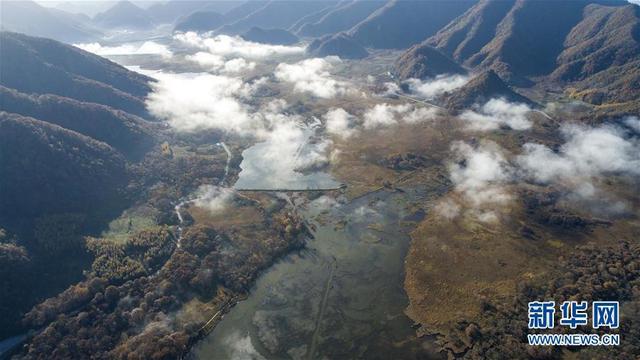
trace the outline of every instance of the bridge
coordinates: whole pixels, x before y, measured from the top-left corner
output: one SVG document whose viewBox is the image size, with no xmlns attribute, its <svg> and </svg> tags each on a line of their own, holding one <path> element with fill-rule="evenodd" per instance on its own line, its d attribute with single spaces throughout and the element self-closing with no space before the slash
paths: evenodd
<svg viewBox="0 0 640 360">
<path fill-rule="evenodd" d="M 308 188 L 304 189 L 271 188 L 234 188 L 235 191 L 240 192 L 314 192 L 333 191 L 345 189 L 348 186 L 345 184 L 340 184 L 339 186 L 329 187 Z"/>
</svg>

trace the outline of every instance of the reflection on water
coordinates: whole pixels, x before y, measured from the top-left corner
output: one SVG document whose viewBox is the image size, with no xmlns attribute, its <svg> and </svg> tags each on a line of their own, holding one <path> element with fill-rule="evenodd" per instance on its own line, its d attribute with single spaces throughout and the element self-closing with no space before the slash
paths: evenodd
<svg viewBox="0 0 640 360">
<path fill-rule="evenodd" d="M 193 357 L 199 359 L 251 359 L 386 358 L 416 358 L 419 352 L 422 359 L 431 355 L 415 336 L 409 319 L 402 313 L 408 302 L 403 290 L 403 263 L 409 240 L 408 236 L 400 226 L 398 221 L 407 215 L 401 202 L 402 194 L 379 193 L 370 195 L 348 204 L 339 205 L 324 196 L 299 209 L 317 228 L 314 239 L 309 241 L 305 250 L 297 254 L 292 254 L 270 268 L 258 279 L 246 301 L 241 302 L 228 313 L 211 334 L 193 349 Z"/>
<path fill-rule="evenodd" d="M 242 170 L 237 181 L 234 186 L 237 189 L 277 189 L 298 190 L 335 188 L 341 185 L 328 174 L 317 169 L 327 164 L 326 152 L 327 142 L 321 140 L 314 142 L 310 140 L 314 130 L 289 123 L 280 126 L 273 130 L 268 139 L 245 150 L 242 154 L 243 160 L 240 166 Z"/>
</svg>

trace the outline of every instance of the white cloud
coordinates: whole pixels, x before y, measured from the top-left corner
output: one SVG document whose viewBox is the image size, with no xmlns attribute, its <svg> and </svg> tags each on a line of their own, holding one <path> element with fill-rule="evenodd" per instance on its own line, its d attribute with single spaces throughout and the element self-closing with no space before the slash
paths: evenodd
<svg viewBox="0 0 640 360">
<path fill-rule="evenodd" d="M 328 57 L 326 58 L 318 58 L 308 59 L 292 64 L 280 63 L 275 70 L 275 75 L 278 80 L 293 84 L 295 91 L 312 94 L 321 98 L 332 98 L 341 95 L 347 94 L 349 87 L 346 82 L 333 79 L 329 71 L 331 70 L 334 64 L 341 61 L 335 57 Z"/>
<path fill-rule="evenodd" d="M 350 137 L 357 131 L 353 128 L 354 124 L 354 117 L 342 108 L 335 108 L 330 110 L 326 113 L 324 117 L 326 125 L 326 129 L 328 133 L 338 136 L 345 139 Z"/>
<path fill-rule="evenodd" d="M 400 88 L 396 83 L 392 82 L 386 82 L 383 84 L 384 90 L 384 92 L 382 92 L 382 95 L 395 95 L 401 92 Z"/>
<path fill-rule="evenodd" d="M 385 103 L 383 104 L 377 104 L 372 108 L 367 110 L 363 116 L 363 126 L 368 129 L 395 125 L 400 121 L 411 123 L 435 119 L 439 111 L 435 108 L 419 107 L 415 108 L 409 104 L 390 105 Z"/>
<path fill-rule="evenodd" d="M 391 105 L 385 103 L 383 104 L 377 104 L 372 108 L 366 111 L 363 116 L 364 122 L 363 124 L 365 128 L 374 128 L 382 126 L 390 126 L 397 123 L 396 116 L 405 113 L 410 110 L 411 106 L 409 104 Z"/>
<path fill-rule="evenodd" d="M 249 59 L 263 59 L 268 57 L 289 55 L 304 54 L 305 47 L 295 46 L 291 46 L 273 45 L 256 43 L 244 40 L 240 37 L 235 37 L 224 35 L 218 35 L 214 37 L 210 37 L 206 35 L 200 35 L 194 32 L 189 32 L 185 33 L 178 33 L 174 35 L 175 39 L 186 45 L 197 48 L 201 50 L 205 50 L 211 54 L 226 57 L 241 57 Z"/>
<path fill-rule="evenodd" d="M 310 141 L 314 131 L 302 124 L 300 116 L 280 114 L 265 114 L 265 120 L 270 124 L 270 131 L 264 135 L 264 141 L 255 145 L 243 153 L 244 160 L 239 180 L 235 183 L 235 188 L 287 188 L 291 189 L 336 186 L 336 182 L 327 174 L 315 171 L 329 163 L 329 149 L 331 142 L 327 140 L 317 139 Z"/>
<path fill-rule="evenodd" d="M 148 95 L 146 103 L 149 110 L 153 115 L 168 121 L 170 125 L 180 131 L 195 131 L 203 129 L 220 129 L 246 135 L 262 129 L 263 125 L 259 118 L 251 115 L 240 99 L 250 95 L 253 88 L 240 80 L 224 76 L 205 74 L 156 74 L 157 82 L 152 84 L 154 91 Z"/>
<path fill-rule="evenodd" d="M 620 128 L 612 126 L 603 126 L 594 128 L 572 125 L 562 127 L 562 132 L 567 140 L 556 153 L 544 145 L 530 143 L 524 144 L 524 153 L 518 157 L 518 162 L 528 175 L 540 182 L 546 183 L 556 181 L 575 179 L 582 181 L 586 178 L 599 177 L 609 174 L 624 173 L 635 175 L 640 175 L 640 146 L 637 139 L 626 137 L 624 132 Z"/>
<path fill-rule="evenodd" d="M 451 220 L 455 218 L 460 214 L 461 210 L 461 206 L 452 199 L 445 199 L 445 200 L 438 202 L 435 207 L 435 210 L 439 216 L 447 220 Z"/>
<path fill-rule="evenodd" d="M 461 119 L 467 121 L 469 129 L 485 131 L 498 129 L 501 126 L 505 125 L 514 130 L 525 130 L 530 128 L 532 124 L 527 118 L 527 113 L 531 112 L 531 108 L 525 104 L 511 103 L 503 99 L 492 99 L 476 111 L 470 110 L 463 112 L 460 116 Z"/>
<path fill-rule="evenodd" d="M 447 92 L 454 90 L 463 86 L 469 81 L 469 77 L 461 75 L 439 75 L 432 79 L 423 80 L 417 79 L 409 79 L 406 81 L 411 91 L 427 99 L 433 99 Z"/>
<path fill-rule="evenodd" d="M 256 66 L 256 62 L 248 61 L 242 58 L 235 58 L 227 60 L 222 56 L 216 55 L 206 52 L 198 52 L 194 54 L 185 56 L 185 59 L 198 64 L 202 67 L 210 71 L 218 71 L 222 73 L 232 74 L 254 69 Z"/>
<path fill-rule="evenodd" d="M 74 44 L 74 46 L 89 52 L 102 56 L 129 55 L 159 55 L 165 58 L 170 58 L 174 55 L 168 48 L 167 46 L 151 41 L 147 41 L 139 45 L 133 44 L 126 44 L 118 46 L 103 46 L 97 42 L 91 43 Z"/>
<path fill-rule="evenodd" d="M 242 58 L 235 58 L 225 62 L 223 69 L 223 72 L 228 73 L 239 73 L 244 71 L 253 70 L 257 64 L 254 62 L 249 62 Z"/>
<path fill-rule="evenodd" d="M 226 62 L 222 56 L 218 55 L 211 54 L 207 52 L 200 51 L 192 55 L 185 56 L 186 60 L 196 63 L 204 67 L 209 68 L 215 70 L 222 68 Z"/>
<path fill-rule="evenodd" d="M 640 134 L 640 120 L 638 117 L 634 116 L 629 116 L 623 119 L 623 124 L 637 133 Z"/>
<path fill-rule="evenodd" d="M 508 185 L 513 179 L 513 169 L 505 157 L 501 148 L 496 144 L 490 141 L 484 142 L 475 147 L 463 142 L 457 141 L 452 144 L 453 160 L 448 166 L 451 180 L 454 185 L 454 192 L 448 197 L 436 205 L 435 210 L 440 217 L 449 220 L 453 219 L 462 214 L 472 217 L 480 221 L 490 223 L 498 221 L 504 207 L 513 198 L 508 190 Z"/>
<path fill-rule="evenodd" d="M 139 66 L 135 65 L 128 65 L 130 66 L 125 66 L 128 70 L 136 72 L 150 77 L 155 78 L 157 74 L 161 73 L 161 70 L 157 70 L 145 69 Z"/>
<path fill-rule="evenodd" d="M 232 189 L 211 185 L 201 185 L 196 193 L 196 199 L 193 201 L 196 206 L 206 209 L 213 214 L 219 213 L 227 207 L 229 203 L 233 200 L 234 194 Z"/>
<path fill-rule="evenodd" d="M 225 342 L 229 347 L 231 351 L 230 357 L 233 359 L 254 360 L 263 360 L 265 359 L 255 348 L 248 333 L 244 336 L 240 335 L 238 331 L 228 336 L 225 340 Z"/>
<path fill-rule="evenodd" d="M 566 125 L 561 129 L 566 142 L 556 151 L 540 144 L 525 143 L 523 153 L 516 159 L 522 170 L 524 177 L 545 184 L 551 184 L 569 191 L 567 198 L 581 207 L 600 215 L 613 215 L 623 213 L 627 208 L 627 203 L 617 200 L 600 188 L 601 182 L 611 175 L 623 175 L 633 177 L 631 181 L 637 184 L 637 178 L 640 173 L 640 143 L 636 133 L 626 131 L 621 127 L 610 125 L 605 125 L 593 128 L 575 125 Z M 633 120 L 626 119 L 621 122 L 632 129 L 634 125 Z"/>
</svg>

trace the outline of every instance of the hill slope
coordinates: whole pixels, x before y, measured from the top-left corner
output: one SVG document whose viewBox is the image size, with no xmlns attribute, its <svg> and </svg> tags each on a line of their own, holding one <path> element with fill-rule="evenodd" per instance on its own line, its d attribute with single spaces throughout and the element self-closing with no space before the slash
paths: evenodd
<svg viewBox="0 0 640 360">
<path fill-rule="evenodd" d="M 377 10 L 349 31 L 351 36 L 365 47 L 402 49 L 422 41 L 436 32 L 455 18 L 463 13 L 475 3 L 471 0 L 447 1 L 443 0 L 421 1 L 392 0 Z"/>
<path fill-rule="evenodd" d="M 513 85 L 574 88 L 569 94 L 575 98 L 595 104 L 629 104 L 625 108 L 630 111 L 637 111 L 639 106 L 631 101 L 640 98 L 640 7 L 623 1 L 609 0 L 585 0 L 565 1 L 543 0 L 483 0 L 428 39 L 420 46 L 433 46 L 469 68 L 479 72 L 491 69 L 505 81 Z M 421 63 L 412 48 L 400 57 L 406 62 Z"/>
<path fill-rule="evenodd" d="M 355 0 L 340 4 L 330 9 L 320 18 L 307 22 L 298 29 L 298 34 L 302 36 L 311 36 L 313 37 L 336 33 L 349 30 L 385 4 L 383 1 L 371 0 Z"/>
<path fill-rule="evenodd" d="M 299 41 L 298 37 L 286 30 L 280 29 L 264 29 L 257 27 L 252 27 L 252 28 L 240 36 L 245 40 L 260 43 L 278 45 L 291 45 L 296 43 Z"/>
<path fill-rule="evenodd" d="M 319 39 L 314 40 L 307 48 L 307 53 L 315 57 L 338 56 L 344 59 L 359 59 L 367 57 L 369 54 L 367 50 L 351 38 L 351 37 L 344 33 L 341 33 L 333 35 L 328 35 Z"/>
<path fill-rule="evenodd" d="M 123 200 L 123 190 L 127 179 L 124 159 L 110 146 L 62 127 L 20 115 L 0 112 L 0 167 L 3 175 L 0 179 L 0 214 L 16 221 L 35 218 L 43 214 L 79 212 L 92 216 L 109 211 Z"/>
<path fill-rule="evenodd" d="M 232 23 L 226 25 L 219 29 L 219 33 L 238 34 L 246 31 L 255 26 L 267 29 L 276 28 L 287 29 L 293 25 L 300 19 L 305 16 L 314 13 L 327 7 L 328 5 L 326 1 L 316 0 L 303 1 L 289 0 L 276 0 L 268 2 L 262 7 L 256 10 Z M 239 7 L 231 11 L 239 11 Z"/>
<path fill-rule="evenodd" d="M 32 1 L 25 0 L 21 1 L 2 1 L 0 15 L 0 29 L 19 32 L 34 36 L 44 36 L 61 41 L 72 42 L 81 42 L 94 41 L 101 35 L 100 32 L 73 15 L 59 10 L 45 8 Z"/>
<path fill-rule="evenodd" d="M 179 31 L 186 32 L 188 31 L 205 32 L 214 30 L 223 25 L 226 21 L 222 14 L 212 11 L 197 11 L 177 21 L 174 27 L 174 31 Z"/>
<path fill-rule="evenodd" d="M 72 98 L 78 100 L 103 104 L 141 116 L 148 116 L 143 100 L 151 90 L 148 83 L 152 79 L 128 70 L 110 61 L 72 46 L 63 44 L 49 39 L 32 37 L 16 33 L 0 32 L 0 41 L 2 49 L 0 53 L 0 85 L 15 89 L 25 93 L 49 93 Z"/>
<path fill-rule="evenodd" d="M 438 50 L 424 43 L 416 45 L 411 48 L 401 56 L 399 57 L 394 66 L 394 70 L 399 79 L 404 80 L 411 78 L 416 78 L 421 79 L 433 77 L 442 74 L 463 74 L 467 72 L 461 66 Z"/>
<path fill-rule="evenodd" d="M 146 121 L 134 115 L 99 104 L 82 102 L 72 99 L 49 94 L 45 95 L 28 95 L 6 87 L 0 86 L 0 111 L 14 113 L 39 119 L 68 129 L 104 142 L 130 157 L 135 158 L 148 150 L 154 142 L 152 133 Z"/>
<path fill-rule="evenodd" d="M 127 0 L 122 0 L 113 5 L 111 8 L 94 16 L 93 21 L 97 24 L 105 28 L 110 29 L 126 28 L 129 29 L 146 29 L 151 28 L 154 24 L 153 20 L 147 12 Z"/>
<path fill-rule="evenodd" d="M 445 102 L 447 107 L 452 110 L 459 110 L 470 107 L 474 104 L 481 104 L 493 98 L 503 98 L 512 102 L 532 104 L 532 101 L 514 91 L 506 84 L 502 80 L 494 71 L 490 70 L 477 75 L 466 84 L 452 93 L 446 96 Z"/>
<path fill-rule="evenodd" d="M 453 21 L 443 28 L 436 34 L 427 40 L 426 43 L 442 51 L 457 61 L 463 62 L 471 56 L 479 51 L 489 42 L 494 38 L 496 34 L 497 26 L 511 9 L 515 3 L 515 0 L 481 0 L 475 5 L 458 18 Z"/>
</svg>

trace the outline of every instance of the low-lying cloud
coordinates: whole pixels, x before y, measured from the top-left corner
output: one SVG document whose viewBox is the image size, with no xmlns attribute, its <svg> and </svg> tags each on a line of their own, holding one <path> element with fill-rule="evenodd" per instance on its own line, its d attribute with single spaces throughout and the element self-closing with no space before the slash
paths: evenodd
<svg viewBox="0 0 640 360">
<path fill-rule="evenodd" d="M 422 80 L 413 78 L 406 81 L 411 91 L 412 92 L 426 99 L 433 99 L 443 94 L 464 86 L 469 80 L 469 76 L 459 75 L 439 75 L 432 79 Z"/>
<path fill-rule="evenodd" d="M 350 114 L 342 108 L 335 108 L 330 110 L 326 113 L 324 117 L 325 121 L 325 126 L 328 133 L 345 139 L 350 137 L 355 134 L 356 131 L 354 127 L 354 116 Z"/>
<path fill-rule="evenodd" d="M 624 207 L 621 203 L 612 200 L 598 188 L 597 183 L 610 175 L 627 175 L 637 177 L 640 173 L 640 142 L 636 130 L 629 131 L 619 126 L 611 125 L 605 125 L 594 128 L 576 125 L 565 125 L 561 130 L 566 142 L 556 151 L 540 144 L 528 143 L 523 146 L 524 151 L 517 159 L 525 177 L 543 184 L 552 184 L 568 189 L 573 199 L 592 202 L 597 200 L 609 203 L 614 202 L 613 210 L 622 211 Z M 633 129 L 636 124 L 633 118 L 622 121 L 624 125 Z"/>
<path fill-rule="evenodd" d="M 486 142 L 475 148 L 465 142 L 455 142 L 452 147 L 456 160 L 449 165 L 450 177 L 455 186 L 456 191 L 461 193 L 475 206 L 480 206 L 486 204 L 500 204 L 510 200 L 511 196 L 505 192 L 504 185 L 512 179 L 512 170 L 503 153 L 502 149 L 496 144 L 492 142 Z"/>
<path fill-rule="evenodd" d="M 263 141 L 255 145 L 243 153 L 244 159 L 240 179 L 235 183 L 236 188 L 259 188 L 300 189 L 333 187 L 338 185 L 327 173 L 315 172 L 329 163 L 331 141 L 324 139 L 312 139 L 314 130 L 303 124 L 300 116 L 281 114 L 266 115 L 270 118 L 271 126 Z"/>
<path fill-rule="evenodd" d="M 197 64 L 210 71 L 215 71 L 228 74 L 240 73 L 245 71 L 252 70 L 256 67 L 256 63 L 252 61 L 248 61 L 242 58 L 235 58 L 228 60 L 221 56 L 208 53 L 209 52 L 198 52 L 194 54 L 185 56 L 186 60 Z"/>
<path fill-rule="evenodd" d="M 239 79 L 220 75 L 202 74 L 156 74 L 157 82 L 152 84 L 154 91 L 148 96 L 146 103 L 149 110 L 153 115 L 168 121 L 170 125 L 179 131 L 191 132 L 206 129 L 219 129 L 244 135 L 251 134 L 263 128 L 262 122 L 250 113 L 240 99 L 250 96 L 254 89 L 253 85 L 245 83 Z"/>
<path fill-rule="evenodd" d="M 475 218 L 480 221 L 490 223 L 498 220 L 502 210 L 512 197 L 508 190 L 509 183 L 513 181 L 513 168 L 505 157 L 503 149 L 493 142 L 487 141 L 475 146 L 458 141 L 452 144 L 451 149 L 454 157 L 448 167 L 450 179 L 454 185 L 454 193 L 437 204 L 434 209 L 441 217 L 450 220 L 464 213 Z"/>
<path fill-rule="evenodd" d="M 415 107 L 409 104 L 392 105 L 384 103 L 385 104 L 377 104 L 372 108 L 367 110 L 363 115 L 363 124 L 364 128 L 369 129 L 391 126 L 400 123 L 398 122 L 413 123 L 423 121 L 434 120 L 439 111 L 435 108 L 429 107 Z"/>
<path fill-rule="evenodd" d="M 513 130 L 525 130 L 531 128 L 532 124 L 526 115 L 532 110 L 528 105 L 519 103 L 513 103 L 501 98 L 496 99 L 492 99 L 476 110 L 467 110 L 459 116 L 462 120 L 466 121 L 469 129 L 483 131 L 494 130 L 506 125 Z"/>
<path fill-rule="evenodd" d="M 213 214 L 217 214 L 223 211 L 230 203 L 233 199 L 234 193 L 232 189 L 211 185 L 201 185 L 196 193 L 196 199 L 192 202 L 197 206 L 206 209 Z"/>
<path fill-rule="evenodd" d="M 338 57 L 329 57 L 325 58 L 318 58 L 308 59 L 292 64 L 283 63 L 278 65 L 275 71 L 275 76 L 278 80 L 292 84 L 295 92 L 308 93 L 320 98 L 332 98 L 341 95 L 346 95 L 349 91 L 349 87 L 347 82 L 337 80 L 333 78 L 329 71 L 333 68 L 334 64 L 341 62 Z"/>
<path fill-rule="evenodd" d="M 166 45 L 151 41 L 147 41 L 139 45 L 133 44 L 127 44 L 116 46 L 104 46 L 97 42 L 91 43 L 86 43 L 74 44 L 74 46 L 86 51 L 102 56 L 133 55 L 158 55 L 164 58 L 171 58 L 173 54 Z"/>
<path fill-rule="evenodd" d="M 188 46 L 206 51 L 211 54 L 226 57 L 241 57 L 254 60 L 277 56 L 290 55 L 299 55 L 304 53 L 306 47 L 296 46 L 289 46 L 264 44 L 247 41 L 238 36 L 219 35 L 211 37 L 204 34 L 198 34 L 194 32 L 187 32 L 185 33 L 178 33 L 174 35 L 174 39 Z"/>
</svg>

